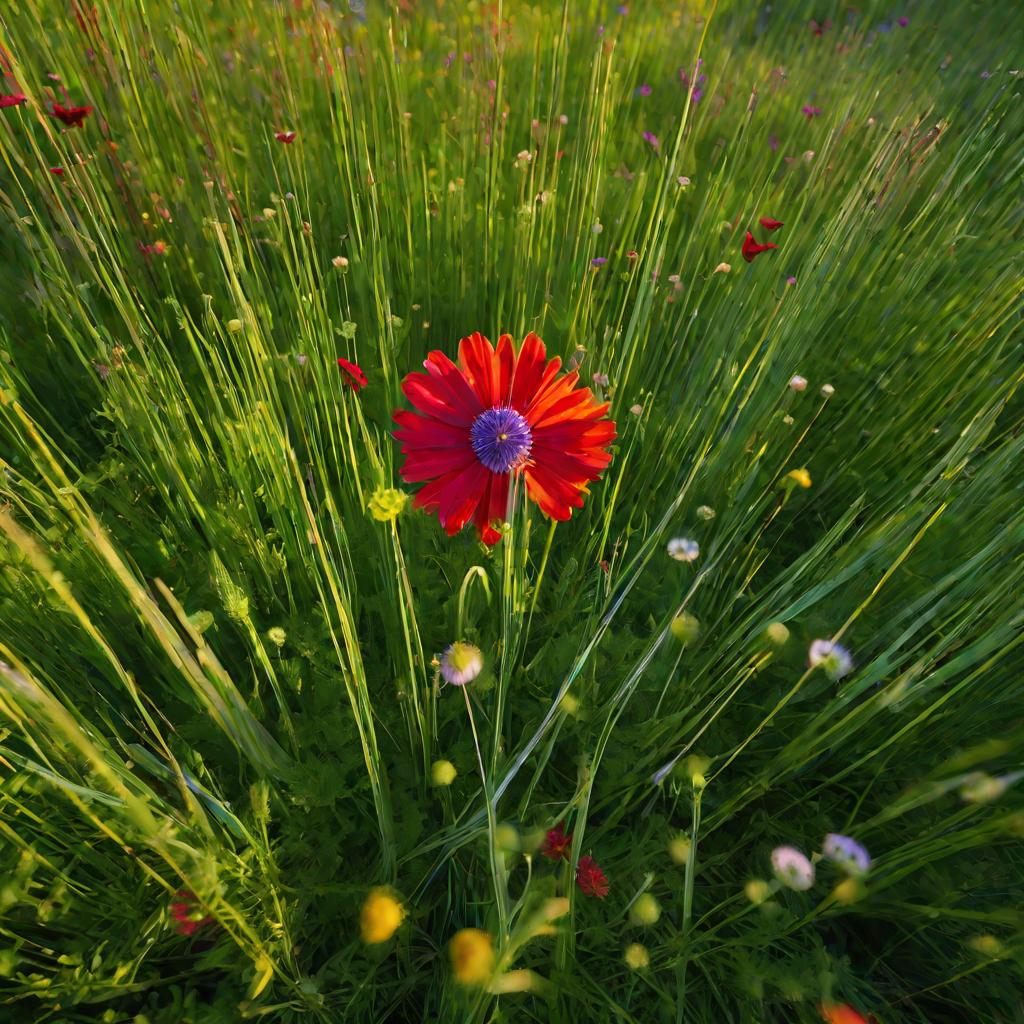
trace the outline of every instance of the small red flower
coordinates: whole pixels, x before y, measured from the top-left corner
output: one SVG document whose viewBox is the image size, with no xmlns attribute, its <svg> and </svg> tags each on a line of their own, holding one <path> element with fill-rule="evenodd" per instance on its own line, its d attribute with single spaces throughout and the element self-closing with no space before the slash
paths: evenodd
<svg viewBox="0 0 1024 1024">
<path fill-rule="evenodd" d="M 847 1004 L 823 1004 L 818 1008 L 823 1020 L 828 1024 L 868 1024 L 868 1020 Z"/>
<path fill-rule="evenodd" d="M 572 833 L 566 834 L 560 822 L 555 828 L 548 830 L 541 848 L 541 854 L 548 859 L 555 861 L 562 859 L 568 859 L 572 838 Z"/>
<path fill-rule="evenodd" d="M 0 95 L 0 109 L 17 106 L 27 103 L 27 97 L 23 94 L 17 93 L 6 95 Z"/>
<path fill-rule="evenodd" d="M 601 899 L 605 898 L 609 892 L 609 885 L 608 880 L 604 873 L 592 858 L 588 856 L 584 856 L 579 860 L 576 873 L 576 882 L 584 895 Z"/>
<path fill-rule="evenodd" d="M 54 102 L 51 114 L 67 126 L 72 127 L 81 126 L 85 118 L 94 109 L 90 106 L 70 107 L 66 107 Z"/>
<path fill-rule="evenodd" d="M 290 144 L 295 140 L 297 133 L 293 130 L 288 131 L 279 131 L 274 133 L 275 140 L 285 144 Z"/>
<path fill-rule="evenodd" d="M 501 336 L 496 347 L 478 332 L 460 341 L 458 365 L 440 351 L 431 352 L 424 364 L 428 372 L 408 374 L 401 389 L 417 411 L 400 410 L 393 415 L 400 428 L 394 432 L 406 458 L 400 472 L 406 482 L 425 482 L 414 500 L 417 507 L 436 511 L 442 525 L 451 537 L 472 520 L 482 541 L 494 546 L 503 535 L 492 523 L 505 518 L 511 475 L 521 472 L 528 496 L 553 520 L 568 521 L 574 508 L 582 508 L 589 483 L 598 479 L 612 458 L 607 449 L 615 437 L 615 424 L 607 418 L 608 404 L 595 401 L 589 389 L 577 387 L 579 373 L 560 374 L 561 359 L 547 359 L 544 343 L 531 331 L 517 353 L 509 335 Z"/>
<path fill-rule="evenodd" d="M 765 251 L 779 248 L 776 244 L 772 243 L 758 244 L 754 238 L 751 232 L 747 231 L 742 247 L 742 254 L 744 259 L 749 263 L 759 254 Z"/>
<path fill-rule="evenodd" d="M 175 922 L 174 928 L 180 935 L 191 936 L 200 928 L 213 922 L 213 917 L 204 914 L 193 893 L 187 890 L 179 890 L 170 904 L 170 913 Z"/>
<path fill-rule="evenodd" d="M 54 175 L 59 177 L 63 177 L 65 173 L 64 168 L 58 166 L 49 168 L 50 173 Z"/>
<path fill-rule="evenodd" d="M 784 226 L 784 222 L 768 217 L 762 217 L 759 221 L 760 225 L 767 231 L 774 231 Z"/>
<path fill-rule="evenodd" d="M 364 372 L 358 365 L 343 358 L 338 358 L 337 363 L 342 373 L 343 378 L 353 391 L 358 391 L 366 387 L 368 382 Z"/>
<path fill-rule="evenodd" d="M 832 23 L 829 19 L 826 19 L 820 23 L 813 19 L 810 19 L 809 26 L 813 34 L 820 37 L 831 27 Z"/>
</svg>

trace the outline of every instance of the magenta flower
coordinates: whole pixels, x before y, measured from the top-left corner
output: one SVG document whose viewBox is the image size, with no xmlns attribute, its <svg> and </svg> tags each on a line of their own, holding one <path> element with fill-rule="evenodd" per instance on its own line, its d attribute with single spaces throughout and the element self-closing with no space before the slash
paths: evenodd
<svg viewBox="0 0 1024 1024">
<path fill-rule="evenodd" d="M 909 22 L 909 18 L 906 16 L 900 16 L 897 20 L 898 27 L 904 28 L 908 26 Z"/>
<path fill-rule="evenodd" d="M 653 133 L 645 131 L 642 134 L 643 139 L 656 151 L 660 151 L 660 142 L 657 136 Z"/>
<path fill-rule="evenodd" d="M 651 95 L 653 88 L 647 83 L 641 85 L 635 90 L 635 94 L 644 97 Z"/>
<path fill-rule="evenodd" d="M 802 107 L 801 111 L 809 120 L 821 114 L 822 112 L 821 108 L 807 104 Z"/>
<path fill-rule="evenodd" d="M 607 263 L 607 257 L 596 257 L 591 260 L 591 265 L 595 267 L 599 267 Z"/>
</svg>

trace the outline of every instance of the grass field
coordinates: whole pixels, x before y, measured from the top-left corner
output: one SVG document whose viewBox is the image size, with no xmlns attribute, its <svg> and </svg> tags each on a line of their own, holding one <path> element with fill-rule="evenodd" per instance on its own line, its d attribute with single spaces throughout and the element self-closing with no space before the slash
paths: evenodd
<svg viewBox="0 0 1024 1024">
<path fill-rule="evenodd" d="M 675 0 L 667 3 L 244 0 L 25 0 L 0 6 L 0 1021 L 192 1024 L 335 1022 L 1011 1022 L 1024 1020 L 1024 340 L 1023 9 L 1018 3 Z M 413 507 L 420 487 L 391 415 L 412 408 L 406 376 L 476 332 L 521 344 L 534 331 L 616 422 L 609 460 L 563 522 L 537 504 L 544 459 L 568 466 L 528 417 L 532 462 L 512 465 L 485 529 L 443 530 L 446 507 Z"/>
</svg>

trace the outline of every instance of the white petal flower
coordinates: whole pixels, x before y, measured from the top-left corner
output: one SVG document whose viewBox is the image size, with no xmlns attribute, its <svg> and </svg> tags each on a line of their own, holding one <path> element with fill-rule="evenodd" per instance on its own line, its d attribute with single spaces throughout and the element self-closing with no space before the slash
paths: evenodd
<svg viewBox="0 0 1024 1024">
<path fill-rule="evenodd" d="M 667 547 L 667 552 L 669 556 L 676 560 L 684 562 L 693 562 L 699 557 L 700 551 L 698 543 L 692 539 L 679 537 L 669 541 Z"/>
</svg>

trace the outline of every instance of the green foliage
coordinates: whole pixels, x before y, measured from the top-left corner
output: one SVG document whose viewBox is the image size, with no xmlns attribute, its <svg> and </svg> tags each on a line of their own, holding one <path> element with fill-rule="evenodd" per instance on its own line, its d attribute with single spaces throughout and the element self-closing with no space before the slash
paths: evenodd
<svg viewBox="0 0 1024 1024">
<path fill-rule="evenodd" d="M 332 4 L 195 0 L 59 5 L 30 0 L 0 10 L 1 89 L 29 100 L 0 110 L 0 1014 L 17 1022 L 438 1021 L 814 1021 L 821 1001 L 848 1002 L 881 1021 L 1018 1020 L 1024 978 L 1022 744 L 1024 536 L 1020 198 L 1024 121 L 1012 44 L 1024 31 L 1015 5 L 908 6 L 906 28 L 880 3 L 831 9 L 823 36 L 807 26 L 827 12 L 801 2 L 640 4 L 626 14 L 598 4 Z M 390 433 L 404 375 L 475 330 L 521 338 L 532 329 L 608 401 L 619 428 L 611 466 L 570 522 L 555 525 L 522 500 L 493 550 L 412 508 Z M 771 881 L 770 851 L 784 843 L 814 854 L 830 831 L 856 836 L 874 860 L 860 881 L 821 858 L 814 887 L 798 893 Z M 464 927 L 491 934 L 497 964 L 491 992 L 454 983 L 445 946 Z M 406 918 L 388 943 L 360 942 L 359 908 L 375 885 L 400 895 Z M 456 639 L 479 646 L 485 668 L 465 690 L 440 685 L 436 658 Z M 815 638 L 848 646 L 854 671 L 837 679 L 807 663 Z M 784 221 L 775 250 L 744 262 L 742 237 L 766 215 Z M 607 899 L 587 899 L 571 869 L 586 855 L 609 876 Z M 82 127 L 65 128 L 46 113 L 52 101 L 93 106 Z M 543 834 L 561 821 L 573 837 L 565 861 L 542 855 Z M 339 356 L 359 363 L 370 383 L 357 393 L 338 372 Z M 693 563 L 667 557 L 674 536 L 700 543 Z M 450 786 L 432 782 L 435 761 L 454 765 Z"/>
</svg>

